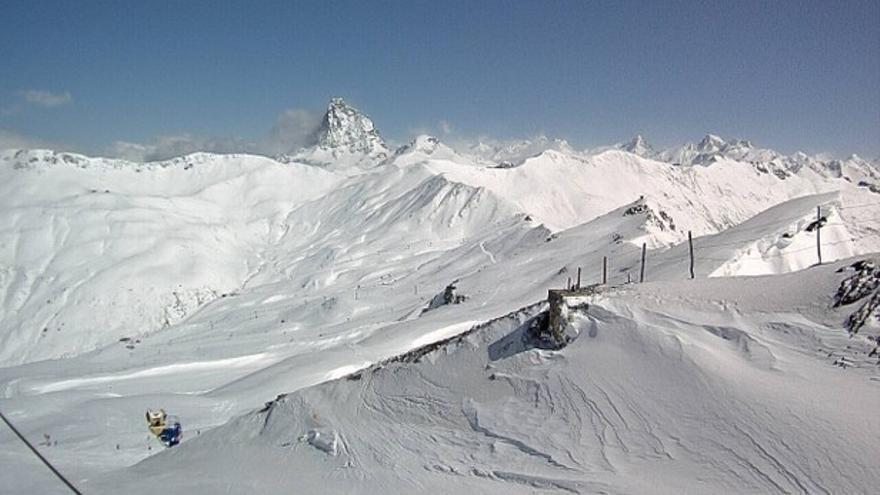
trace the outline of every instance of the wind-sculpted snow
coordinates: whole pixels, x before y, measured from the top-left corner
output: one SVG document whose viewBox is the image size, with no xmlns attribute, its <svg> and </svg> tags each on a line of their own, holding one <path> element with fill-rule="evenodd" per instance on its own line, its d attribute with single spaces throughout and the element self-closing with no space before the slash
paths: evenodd
<svg viewBox="0 0 880 495">
<path fill-rule="evenodd" d="M 95 488 L 148 494 L 150 481 L 191 493 L 257 491 L 261 493 L 322 492 L 401 493 L 417 489 L 434 493 L 689 493 L 871 493 L 880 479 L 876 439 L 880 425 L 867 419 L 880 407 L 875 368 L 867 363 L 845 372 L 824 360 L 825 349 L 865 356 L 868 342 L 852 342 L 840 328 L 839 315 L 828 311 L 839 275 L 832 266 L 791 275 L 750 279 L 717 279 L 709 283 L 660 283 L 602 291 L 588 299 L 582 336 L 558 352 L 531 347 L 525 330 L 544 305 L 529 306 L 398 360 L 387 361 L 340 379 L 283 396 L 173 451 L 98 482 Z M 175 480 L 174 467 L 181 464 L 202 475 L 197 479 Z M 491 351 L 498 341 L 520 342 L 503 356 Z M 759 287 L 773 295 L 768 298 L 754 290 Z"/>
</svg>

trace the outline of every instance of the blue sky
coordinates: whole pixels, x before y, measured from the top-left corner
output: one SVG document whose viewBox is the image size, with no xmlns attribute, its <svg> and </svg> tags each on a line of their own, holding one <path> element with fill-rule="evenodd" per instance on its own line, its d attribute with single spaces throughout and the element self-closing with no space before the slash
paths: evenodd
<svg viewBox="0 0 880 495">
<path fill-rule="evenodd" d="M 545 134 L 585 147 L 624 141 L 638 132 L 661 147 L 699 139 L 707 131 L 782 150 L 880 156 L 880 1 L 771 1 L 637 2 L 633 1 L 569 2 L 422 1 L 394 2 L 161 2 L 60 2 L 4 0 L 0 36 L 0 135 L 27 142 L 48 143 L 92 153 L 106 153 L 114 142 L 146 143 L 189 138 L 222 149 L 294 135 L 337 94 L 369 113 L 384 136 L 400 142 L 423 130 L 441 135 L 451 128 L 450 139 L 490 136 L 503 139 Z"/>
</svg>

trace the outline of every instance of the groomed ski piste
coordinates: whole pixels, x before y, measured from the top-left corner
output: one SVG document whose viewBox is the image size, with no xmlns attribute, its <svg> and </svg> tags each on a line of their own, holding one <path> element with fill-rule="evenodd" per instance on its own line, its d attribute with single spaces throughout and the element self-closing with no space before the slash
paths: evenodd
<svg viewBox="0 0 880 495">
<path fill-rule="evenodd" d="M 870 188 L 875 165 L 854 159 L 829 167 L 816 161 L 792 165 L 774 154 L 767 163 L 743 158 L 741 142 L 690 145 L 718 156 L 710 163 L 669 163 L 620 148 L 578 153 L 555 143 L 498 167 L 491 155 L 474 156 L 425 136 L 390 152 L 365 117 L 338 100 L 331 103 L 332 124 L 315 148 L 284 157 L 196 154 L 165 162 L 140 164 L 38 150 L 0 151 L 0 323 L 0 408 L 83 493 L 444 493 L 873 493 L 879 484 L 880 375 L 874 350 L 879 332 L 875 315 L 853 334 L 845 323 L 870 296 L 835 307 L 835 294 L 860 260 L 876 260 L 880 245 L 880 196 Z M 581 334 L 564 349 L 545 349 L 524 337 L 527 322 L 546 309 L 547 289 L 565 287 L 581 267 L 584 286 L 600 282 L 603 256 L 608 258 L 607 283 L 593 291 L 572 318 Z M 65 487 L 5 429 L 0 435 L 0 483 L 3 493 L 65 493 Z M 181 418 L 183 443 L 167 450 L 146 432 L 144 410 L 161 407 Z M 687 231 L 694 233 L 694 280 L 689 279 Z M 641 245 L 646 244 L 645 282 L 639 284 Z M 816 265 L 817 207 L 823 264 Z"/>
</svg>

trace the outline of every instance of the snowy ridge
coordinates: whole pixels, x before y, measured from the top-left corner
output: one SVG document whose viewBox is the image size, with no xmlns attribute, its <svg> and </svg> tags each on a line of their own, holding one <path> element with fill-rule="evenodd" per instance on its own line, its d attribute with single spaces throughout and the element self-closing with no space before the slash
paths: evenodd
<svg viewBox="0 0 880 495">
<path fill-rule="evenodd" d="M 774 150 L 755 147 L 749 140 L 728 140 L 712 134 L 708 134 L 698 143 L 688 143 L 683 146 L 657 151 L 639 134 L 628 143 L 617 145 L 619 149 L 647 158 L 681 166 L 709 166 L 720 161 L 727 160 L 750 164 L 759 173 L 771 173 L 783 180 L 795 175 L 808 176 L 814 174 L 827 178 L 840 178 L 876 193 L 880 191 L 880 163 L 870 161 L 854 155 L 842 160 L 813 157 L 801 152 L 790 155 L 785 155 Z"/>
<path fill-rule="evenodd" d="M 601 215 L 609 210 L 634 201 L 641 197 L 647 198 L 658 213 L 662 211 L 676 228 L 656 233 L 651 243 L 666 244 L 681 242 L 689 229 L 697 235 L 714 233 L 737 224 L 769 207 L 792 198 L 829 191 L 845 190 L 845 203 L 858 204 L 876 202 L 873 194 L 845 180 L 825 178 L 817 175 L 795 176 L 782 180 L 773 175 L 759 172 L 747 164 L 726 160 L 707 167 L 677 167 L 612 149 L 592 156 L 569 155 L 554 151 L 548 151 L 526 160 L 518 167 L 511 169 L 476 168 L 445 161 L 431 162 L 429 168 L 456 181 L 486 188 L 519 207 L 523 212 L 554 230 L 569 228 Z M 864 212 L 859 212 L 860 220 L 868 215 Z"/>
<path fill-rule="evenodd" d="M 633 152 L 649 149 L 642 139 L 631 150 L 607 149 L 586 154 L 546 139 L 479 154 L 454 150 L 432 136 L 421 136 L 392 154 L 369 119 L 340 101 L 332 101 L 316 146 L 282 158 L 200 153 L 161 162 L 141 164 L 41 150 L 1 152 L 0 164 L 0 406 L 31 436 L 53 434 L 52 460 L 93 493 L 146 490 L 144 476 L 180 477 L 179 460 L 212 474 L 181 491 L 305 491 L 462 491 L 512 493 L 538 490 L 625 493 L 652 491 L 860 492 L 877 476 L 874 467 L 858 460 L 877 457 L 859 412 L 876 410 L 876 359 L 867 358 L 868 341 L 878 333 L 873 321 L 852 338 L 842 326 L 854 308 L 832 308 L 829 297 L 847 275 L 815 264 L 815 208 L 820 207 L 824 263 L 880 251 L 879 197 L 854 174 L 871 181 L 873 165 L 784 165 L 778 175 L 762 161 L 733 156 L 750 146 L 710 139 L 700 147 L 713 162 L 677 166 Z M 590 302 L 596 307 L 575 347 L 557 353 L 519 347 L 514 332 L 552 288 L 564 287 L 581 267 L 584 286 L 600 282 L 604 257 L 610 289 Z M 182 417 L 185 433 L 183 446 L 154 458 L 139 423 L 144 408 L 160 406 Z M 0 438 L 0 485 L 24 493 L 53 490 L 36 466 Z M 273 473 L 247 488 L 238 465 Z M 687 231 L 694 232 L 696 281 L 688 279 Z M 449 338 L 455 345 L 435 346 L 411 363 L 396 358 Z M 626 285 L 638 279 L 642 243 L 647 245 L 647 284 Z M 841 391 L 857 391 L 854 406 L 835 417 L 831 405 L 853 400 Z M 250 411 L 281 394 L 290 398 L 259 414 Z M 233 446 L 228 460 L 213 458 L 218 442 Z M 819 464 L 823 444 L 842 465 Z M 680 383 L 665 400 L 660 392 L 667 383 Z M 693 398 L 699 407 L 692 413 L 679 407 Z M 759 280 L 730 276 L 773 275 Z M 710 473 L 695 486 L 696 473 Z"/>
<path fill-rule="evenodd" d="M 549 150 L 557 151 L 569 154 L 576 154 L 575 150 L 565 140 L 541 135 L 535 138 L 506 143 L 502 142 L 486 141 L 480 141 L 466 149 L 466 153 L 492 163 L 501 168 L 511 168 L 519 165 L 525 160 Z"/>
</svg>

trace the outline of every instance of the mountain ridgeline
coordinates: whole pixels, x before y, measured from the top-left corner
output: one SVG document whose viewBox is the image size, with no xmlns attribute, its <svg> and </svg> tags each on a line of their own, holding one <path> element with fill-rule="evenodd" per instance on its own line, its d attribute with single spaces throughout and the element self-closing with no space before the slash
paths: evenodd
<svg viewBox="0 0 880 495">
<path fill-rule="evenodd" d="M 878 202 L 880 191 L 877 164 L 858 158 L 826 161 L 800 154 L 789 156 L 711 135 L 698 143 L 657 152 L 641 136 L 624 145 L 592 151 L 575 151 L 566 141 L 542 138 L 511 143 L 482 143 L 456 150 L 432 136 L 420 136 L 395 150 L 385 142 L 371 119 L 339 98 L 332 99 L 311 145 L 280 157 L 197 153 L 163 161 L 139 163 L 44 150 L 8 150 L 0 152 L 0 211 L 4 211 L 0 257 L 0 323 L 9 330 L 0 335 L 0 365 L 82 353 L 130 335 L 148 335 L 181 322 L 210 302 L 255 285 L 287 280 L 305 291 L 318 291 L 331 298 L 356 286 L 365 262 L 383 264 L 389 255 L 415 264 L 467 248 L 481 261 L 498 259 L 504 253 L 482 254 L 495 244 L 511 249 L 518 239 L 545 238 L 626 208 L 638 213 L 634 229 L 612 234 L 613 241 L 664 249 L 686 240 L 689 230 L 696 236 L 717 234 L 783 202 L 808 195 L 838 192 L 839 198 L 829 210 L 839 232 L 825 234 L 840 256 L 873 251 L 880 245 L 880 221 L 860 206 Z M 757 271 L 793 271 L 802 264 L 782 251 L 777 262 Z M 479 266 L 449 264 L 444 284 Z M 761 244 L 762 256 L 778 247 Z M 74 338 L 68 335 L 71 326 L 79 329 Z M 724 273 L 739 273 L 733 264 Z"/>
<path fill-rule="evenodd" d="M 843 160 L 783 154 L 711 135 L 697 143 L 659 152 L 639 136 L 628 144 L 581 152 L 557 138 L 453 147 L 425 134 L 398 148 L 386 143 L 370 119 L 340 99 L 333 99 L 309 146 L 280 157 L 202 153 L 143 163 L 42 150 L 0 150 L 0 406 L 28 436 L 43 436 L 52 461 L 86 493 L 154 493 L 158 485 L 177 493 L 523 493 L 870 493 L 877 484 L 879 423 L 865 420 L 880 408 L 877 390 L 876 252 L 880 251 L 877 164 L 855 157 Z M 8 435 L 0 439 L 0 492 L 55 493 L 56 482 Z M 589 287 L 565 304 L 567 348 L 548 347 L 539 340 L 548 291 L 580 282 Z M 183 440 L 169 451 L 145 441 L 144 408 L 161 408 L 181 419 Z"/>
</svg>

